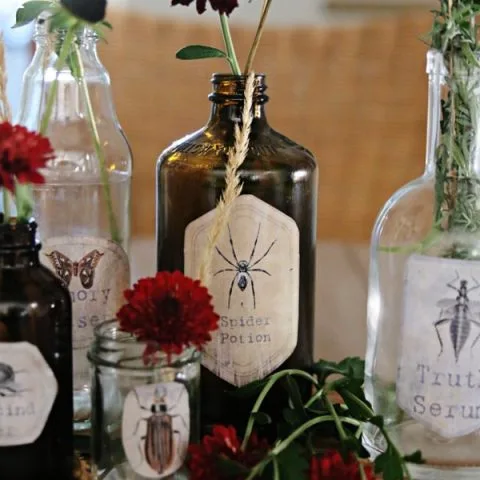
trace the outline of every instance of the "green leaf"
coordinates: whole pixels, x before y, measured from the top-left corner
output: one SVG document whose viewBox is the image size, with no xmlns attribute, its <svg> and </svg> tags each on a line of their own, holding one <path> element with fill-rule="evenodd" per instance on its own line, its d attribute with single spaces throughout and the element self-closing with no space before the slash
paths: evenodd
<svg viewBox="0 0 480 480">
<path fill-rule="evenodd" d="M 293 442 L 281 453 L 277 457 L 281 474 L 281 480 L 297 480 L 304 479 L 309 467 L 309 462 L 308 462 L 305 448 L 299 442 Z"/>
<path fill-rule="evenodd" d="M 348 357 L 338 363 L 321 360 L 314 364 L 312 368 L 314 372 L 318 375 L 320 384 L 323 384 L 330 375 L 336 374 L 360 381 L 363 385 L 364 379 L 365 362 L 358 357 Z"/>
<path fill-rule="evenodd" d="M 64 9 L 57 9 L 50 18 L 49 23 L 49 31 L 52 32 L 59 30 L 67 30 L 74 27 L 78 24 L 78 20 Z"/>
<path fill-rule="evenodd" d="M 425 463 L 425 461 L 422 456 L 421 452 L 418 450 L 408 455 L 403 456 L 404 460 L 405 461 L 411 463 L 417 464 L 421 464 Z"/>
<path fill-rule="evenodd" d="M 219 471 L 224 474 L 225 477 L 239 477 L 243 478 L 247 476 L 249 472 L 248 468 L 237 462 L 230 459 L 223 455 L 218 455 L 216 461 Z"/>
<path fill-rule="evenodd" d="M 381 429 L 385 428 L 384 427 L 384 418 L 381 416 L 374 416 L 369 419 L 369 422 L 374 425 Z"/>
<path fill-rule="evenodd" d="M 402 462 L 400 457 L 396 455 L 391 446 L 389 445 L 386 451 L 377 457 L 375 461 L 375 473 L 379 474 L 380 472 L 383 476 L 383 480 L 404 480 L 404 472 Z"/>
<path fill-rule="evenodd" d="M 202 45 L 192 45 L 183 48 L 176 53 L 176 58 L 182 60 L 192 60 L 212 58 L 227 58 L 227 54 L 223 51 L 216 48 Z"/>
<path fill-rule="evenodd" d="M 73 77 L 77 80 L 77 82 L 80 80 L 81 76 L 81 70 L 78 57 L 76 53 L 72 51 L 67 57 L 66 62 L 71 72 Z"/>
<path fill-rule="evenodd" d="M 16 12 L 16 24 L 11 28 L 16 28 L 24 26 L 30 23 L 36 19 L 40 14 L 54 6 L 53 1 L 43 0 L 33 0 L 24 3 Z"/>
<path fill-rule="evenodd" d="M 105 20 L 104 19 L 101 23 L 101 25 L 102 25 L 106 27 L 111 30 L 113 29 L 113 27 L 111 23 Z"/>
<path fill-rule="evenodd" d="M 272 423 L 271 417 L 267 414 L 263 412 L 256 412 L 252 414 L 252 415 L 256 423 L 263 426 L 263 425 L 267 425 Z"/>
</svg>

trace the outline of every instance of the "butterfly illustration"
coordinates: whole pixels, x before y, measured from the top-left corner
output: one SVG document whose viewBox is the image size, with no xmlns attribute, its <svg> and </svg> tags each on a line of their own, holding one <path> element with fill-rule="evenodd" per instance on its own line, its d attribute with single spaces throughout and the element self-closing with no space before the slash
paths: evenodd
<svg viewBox="0 0 480 480">
<path fill-rule="evenodd" d="M 57 274 L 64 282 L 68 286 L 74 276 L 78 276 L 82 285 L 85 289 L 89 289 L 93 286 L 95 269 L 104 254 L 99 252 L 98 250 L 93 250 L 86 255 L 78 262 L 73 262 L 66 256 L 58 251 L 53 251 L 49 254 L 45 254 L 50 260 L 54 267 Z"/>
</svg>

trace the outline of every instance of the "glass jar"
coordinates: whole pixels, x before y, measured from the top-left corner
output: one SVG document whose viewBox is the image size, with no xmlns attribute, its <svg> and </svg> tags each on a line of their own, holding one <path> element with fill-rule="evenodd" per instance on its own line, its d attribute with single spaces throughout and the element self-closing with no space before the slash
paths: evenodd
<svg viewBox="0 0 480 480">
<path fill-rule="evenodd" d="M 313 343 L 318 173 L 316 159 L 308 150 L 276 131 L 269 125 L 266 112 L 267 88 L 264 75 L 256 75 L 253 99 L 253 117 L 248 154 L 239 171 L 242 193 L 233 206 L 226 231 L 221 236 L 215 250 L 211 266 L 211 280 L 208 285 L 216 312 L 221 316 L 220 329 L 213 334 L 213 340 L 206 346 L 202 361 L 202 426 L 207 430 L 215 423 L 232 424 L 241 432 L 245 427 L 252 407 L 250 399 L 239 399 L 230 393 L 237 388 L 263 378 L 281 368 L 308 368 L 313 362 Z M 246 76 L 215 74 L 212 79 L 213 91 L 209 97 L 212 103 L 210 119 L 205 127 L 173 144 L 162 153 L 157 165 L 157 270 L 180 270 L 190 277 L 198 278 L 217 204 L 225 189 L 225 173 L 229 149 L 233 146 L 235 128 L 241 121 L 245 94 Z M 275 412 L 275 405 L 269 405 L 269 414 Z M 265 401 L 274 403 L 273 395 Z M 277 395 L 286 393 L 280 387 Z M 304 385 L 306 394 L 310 385 Z M 279 420 L 283 412 L 277 411 Z"/>
<path fill-rule="evenodd" d="M 69 53 L 69 61 L 57 73 L 59 53 L 66 32 L 48 33 L 48 20 L 41 19 L 37 22 L 35 32 L 36 52 L 24 76 L 21 107 L 18 122 L 31 130 L 42 131 L 50 139 L 56 156 L 42 172 L 45 178 L 45 184 L 34 186 L 35 209 L 34 214 L 39 223 L 43 245 L 42 262 L 62 279 L 70 291 L 73 305 L 73 327 L 75 410 L 75 427 L 77 431 L 89 430 L 89 374 L 86 356 L 96 324 L 114 317 L 123 303 L 123 293 L 130 283 L 128 252 L 130 237 L 130 190 L 132 170 L 132 161 L 130 149 L 115 112 L 109 75 L 100 61 L 97 51 L 98 36 L 88 28 L 77 31 L 75 46 Z M 95 121 L 95 134 L 90 120 L 93 114 Z"/>
<path fill-rule="evenodd" d="M 480 160 L 480 68 L 455 69 L 453 75 L 445 67 L 442 53 L 431 50 L 428 54 L 429 94 L 426 165 L 424 174 L 395 193 L 387 203 L 377 219 L 372 238 L 368 304 L 368 342 L 366 358 L 366 392 L 376 412 L 385 417 L 385 424 L 396 443 L 405 454 L 419 449 L 427 462 L 423 465 L 411 465 L 410 470 L 415 480 L 480 479 L 480 404 L 478 400 L 480 351 Z M 376 455 L 386 447 L 377 429 L 373 427 L 367 431 L 366 446 Z M 442 116 L 448 103 L 455 111 L 454 115 Z"/>
<path fill-rule="evenodd" d="M 117 319 L 102 323 L 95 328 L 95 338 L 88 356 L 91 366 L 92 420 L 92 467 L 95 478 L 109 480 L 128 480 L 159 479 L 176 474 L 181 475 L 188 445 L 199 440 L 199 407 L 200 353 L 194 349 L 187 349 L 182 354 L 169 357 L 161 353 L 155 366 L 146 366 L 143 356 L 147 343 L 139 342 L 133 335 L 120 331 Z"/>
<path fill-rule="evenodd" d="M 58 278 L 48 269 L 41 265 L 39 258 L 40 244 L 37 237 L 37 226 L 35 222 L 19 223 L 13 222 L 0 224 L 0 478 L 7 480 L 34 480 L 42 478 L 72 480 L 74 453 L 72 423 L 73 415 L 72 348 L 72 307 L 69 293 Z"/>
</svg>

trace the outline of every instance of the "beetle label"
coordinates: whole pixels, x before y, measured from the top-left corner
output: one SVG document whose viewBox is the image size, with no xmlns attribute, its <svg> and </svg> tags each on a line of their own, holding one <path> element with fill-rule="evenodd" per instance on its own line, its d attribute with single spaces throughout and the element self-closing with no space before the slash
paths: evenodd
<svg viewBox="0 0 480 480">
<path fill-rule="evenodd" d="M 0 343 L 0 447 L 6 447 L 30 444 L 36 441 L 42 432 L 46 424 L 57 394 L 58 386 L 56 378 L 37 347 L 27 342 L 18 342 L 16 343 Z"/>
<path fill-rule="evenodd" d="M 129 287 L 130 275 L 128 257 L 122 248 L 117 244 L 106 239 L 89 237 L 60 237 L 47 239 L 44 243 L 41 254 L 43 264 L 54 271 L 69 290 L 71 295 L 73 312 L 73 356 L 75 389 L 78 390 L 89 384 L 89 367 L 86 355 L 93 338 L 94 327 L 100 323 L 115 317 L 118 310 L 124 302 L 123 291 Z"/>
<path fill-rule="evenodd" d="M 148 385 L 137 387 L 129 392 L 125 400 L 122 423 L 122 441 L 124 450 L 131 469 L 137 474 L 145 478 L 160 479 L 173 474 L 182 467 L 186 457 L 190 436 L 190 420 L 189 397 L 188 392 L 183 384 L 172 382 Z"/>
<path fill-rule="evenodd" d="M 235 201 L 228 224 L 213 253 L 210 290 L 216 312 L 220 315 L 219 329 L 213 333 L 211 342 L 206 346 L 203 357 L 203 365 L 224 380 L 239 387 L 267 376 L 289 358 L 297 345 L 299 308 L 299 229 L 293 219 L 252 195 L 242 195 Z M 185 232 L 185 275 L 197 278 L 207 245 L 212 224 L 215 220 L 216 211 L 212 210 L 190 224 Z"/>
<path fill-rule="evenodd" d="M 414 255 L 410 258 L 406 267 L 403 318 L 397 388 L 398 405 L 412 417 L 440 436 L 448 439 L 464 436 L 480 429 L 480 263 Z"/>
</svg>

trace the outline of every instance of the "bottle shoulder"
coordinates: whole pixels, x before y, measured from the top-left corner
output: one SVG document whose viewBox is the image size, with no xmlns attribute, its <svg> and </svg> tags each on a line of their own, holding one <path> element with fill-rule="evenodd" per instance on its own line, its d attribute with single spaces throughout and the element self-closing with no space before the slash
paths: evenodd
<svg viewBox="0 0 480 480">
<path fill-rule="evenodd" d="M 61 304 L 65 308 L 71 308 L 71 298 L 68 290 L 59 278 L 54 275 L 50 270 L 41 264 L 28 267 L 0 269 L 0 303 L 4 300 L 17 301 L 21 303 L 36 303 L 40 305 L 48 305 L 51 309 L 53 303 L 57 309 Z"/>
<path fill-rule="evenodd" d="M 158 159 L 158 169 L 167 168 L 224 168 L 228 155 L 233 143 L 233 137 L 223 130 L 219 129 L 211 129 L 207 126 L 174 142 L 162 152 Z M 252 131 L 249 149 L 244 165 L 245 167 L 259 169 L 266 168 L 285 167 L 313 171 L 317 169 L 317 163 L 313 154 L 308 150 L 284 135 L 270 128 L 270 126 L 256 131 Z"/>
<path fill-rule="evenodd" d="M 434 216 L 434 175 L 424 175 L 403 186 L 388 199 L 378 215 L 372 233 L 372 245 L 397 246 L 416 241 L 426 236 L 432 227 Z"/>
</svg>

